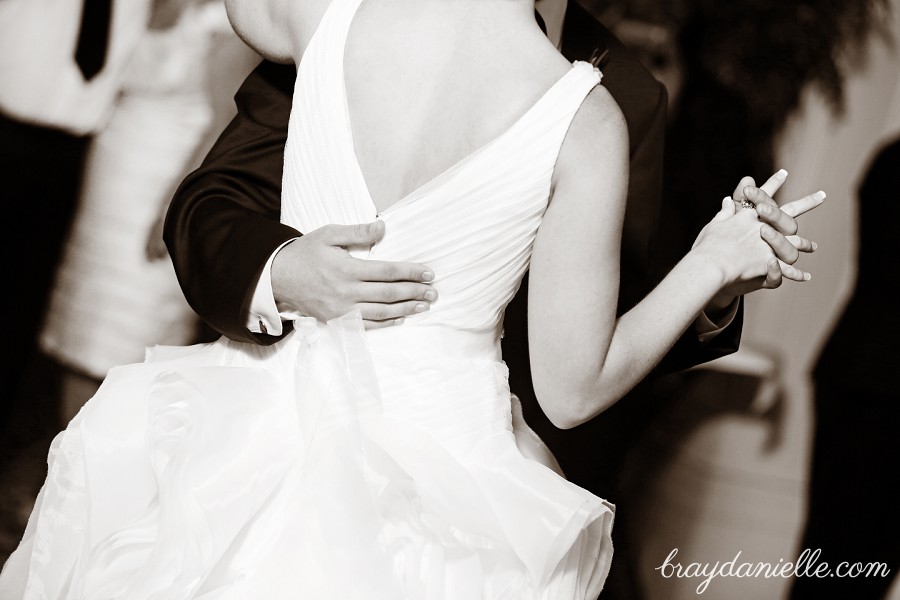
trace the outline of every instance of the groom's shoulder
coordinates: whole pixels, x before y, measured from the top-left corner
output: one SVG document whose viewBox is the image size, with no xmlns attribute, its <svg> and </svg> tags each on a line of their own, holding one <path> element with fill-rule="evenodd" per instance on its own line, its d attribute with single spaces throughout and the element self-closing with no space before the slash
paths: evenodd
<svg viewBox="0 0 900 600">
<path fill-rule="evenodd" d="M 280 95 L 289 97 L 293 95 L 293 90 L 297 72 L 295 65 L 291 63 L 278 63 L 263 59 L 247 78 L 239 91 L 238 96 L 243 92 L 250 90 L 254 93 L 262 93 Z"/>
<path fill-rule="evenodd" d="M 589 60 L 603 56 L 598 66 L 603 74 L 603 84 L 619 105 L 627 121 L 631 135 L 638 138 L 665 112 L 667 101 L 666 89 L 642 64 L 635 53 L 626 46 L 605 26 L 575 0 L 569 0 L 563 35 L 563 52 L 569 60 Z"/>
</svg>

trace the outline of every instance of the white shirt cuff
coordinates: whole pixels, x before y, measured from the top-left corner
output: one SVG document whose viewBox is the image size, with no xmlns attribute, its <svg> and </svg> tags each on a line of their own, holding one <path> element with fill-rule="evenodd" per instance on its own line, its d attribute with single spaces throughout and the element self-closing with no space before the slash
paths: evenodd
<svg viewBox="0 0 900 600">
<path fill-rule="evenodd" d="M 740 298 L 735 298 L 727 312 L 717 323 L 713 321 L 702 311 L 693 324 L 700 342 L 706 342 L 714 338 L 731 324 L 737 313 L 740 302 Z"/>
<path fill-rule="evenodd" d="M 278 336 L 282 334 L 282 318 L 290 319 L 292 315 L 287 313 L 283 314 L 279 312 L 275 300 L 271 280 L 271 268 L 276 255 L 284 246 L 299 238 L 294 238 L 285 242 L 275 249 L 268 259 L 262 271 L 252 296 L 249 311 L 246 322 L 247 329 L 251 332 Z"/>
</svg>

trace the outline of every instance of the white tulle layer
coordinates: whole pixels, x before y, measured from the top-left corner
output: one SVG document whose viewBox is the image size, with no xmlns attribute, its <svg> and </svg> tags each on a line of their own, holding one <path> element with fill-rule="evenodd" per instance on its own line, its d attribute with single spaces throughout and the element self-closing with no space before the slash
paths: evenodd
<svg viewBox="0 0 900 600">
<path fill-rule="evenodd" d="M 467 342 L 458 340 L 460 357 L 432 365 L 423 353 L 421 364 L 396 366 L 397 373 L 414 373 L 402 381 L 392 376 L 389 355 L 373 362 L 358 318 L 322 325 L 306 319 L 278 345 L 266 348 L 227 341 L 186 348 L 156 348 L 145 363 L 113 369 L 97 395 L 53 442 L 48 477 L 28 525 L 25 538 L 0 575 L 1 597 L 94 599 L 269 598 L 465 599 L 592 598 L 600 591 L 611 560 L 612 507 L 528 456 L 540 456 L 546 450 L 511 410 L 504 365 L 493 360 L 463 358 Z M 446 334 L 439 329 L 407 337 L 433 342 Z"/>
</svg>

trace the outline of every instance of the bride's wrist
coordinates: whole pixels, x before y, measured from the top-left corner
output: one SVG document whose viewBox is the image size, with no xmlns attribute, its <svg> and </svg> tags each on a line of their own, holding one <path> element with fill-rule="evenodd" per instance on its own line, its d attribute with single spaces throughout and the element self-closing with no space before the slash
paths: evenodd
<svg viewBox="0 0 900 600">
<path fill-rule="evenodd" d="M 730 293 L 726 290 L 722 290 L 714 296 L 704 309 L 704 314 L 714 322 L 727 313 L 734 303 L 738 296 L 734 294 Z"/>
<path fill-rule="evenodd" d="M 709 292 L 709 301 L 712 302 L 720 296 L 724 288 L 729 284 L 729 280 L 726 266 L 722 264 L 720 257 L 700 248 L 693 248 L 681 261 L 690 275 L 691 283 L 701 287 Z"/>
</svg>

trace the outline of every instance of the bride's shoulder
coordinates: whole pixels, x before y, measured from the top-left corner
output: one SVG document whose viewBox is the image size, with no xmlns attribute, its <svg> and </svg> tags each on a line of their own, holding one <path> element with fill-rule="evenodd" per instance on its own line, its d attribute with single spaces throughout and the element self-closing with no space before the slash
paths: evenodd
<svg viewBox="0 0 900 600">
<path fill-rule="evenodd" d="M 607 89 L 601 85 L 597 85 L 588 93 L 573 120 L 572 129 L 584 132 L 584 143 L 591 143 L 599 137 L 608 140 L 620 140 L 623 136 L 627 147 L 627 139 L 628 133 L 624 114 L 616 101 Z"/>
<path fill-rule="evenodd" d="M 234 30 L 245 43 L 266 59 L 276 62 L 298 62 L 307 44 L 331 0 L 224 0 L 229 19 Z"/>
<path fill-rule="evenodd" d="M 627 166 L 629 147 L 628 128 L 622 111 L 607 89 L 601 85 L 597 85 L 591 90 L 574 116 L 559 155 L 558 170 L 563 174 L 569 171 L 577 171 L 580 179 L 585 177 L 585 173 L 591 173 L 601 178 L 606 176 L 605 169 L 586 169 L 582 167 L 602 165 L 615 168 L 623 164 Z"/>
</svg>

